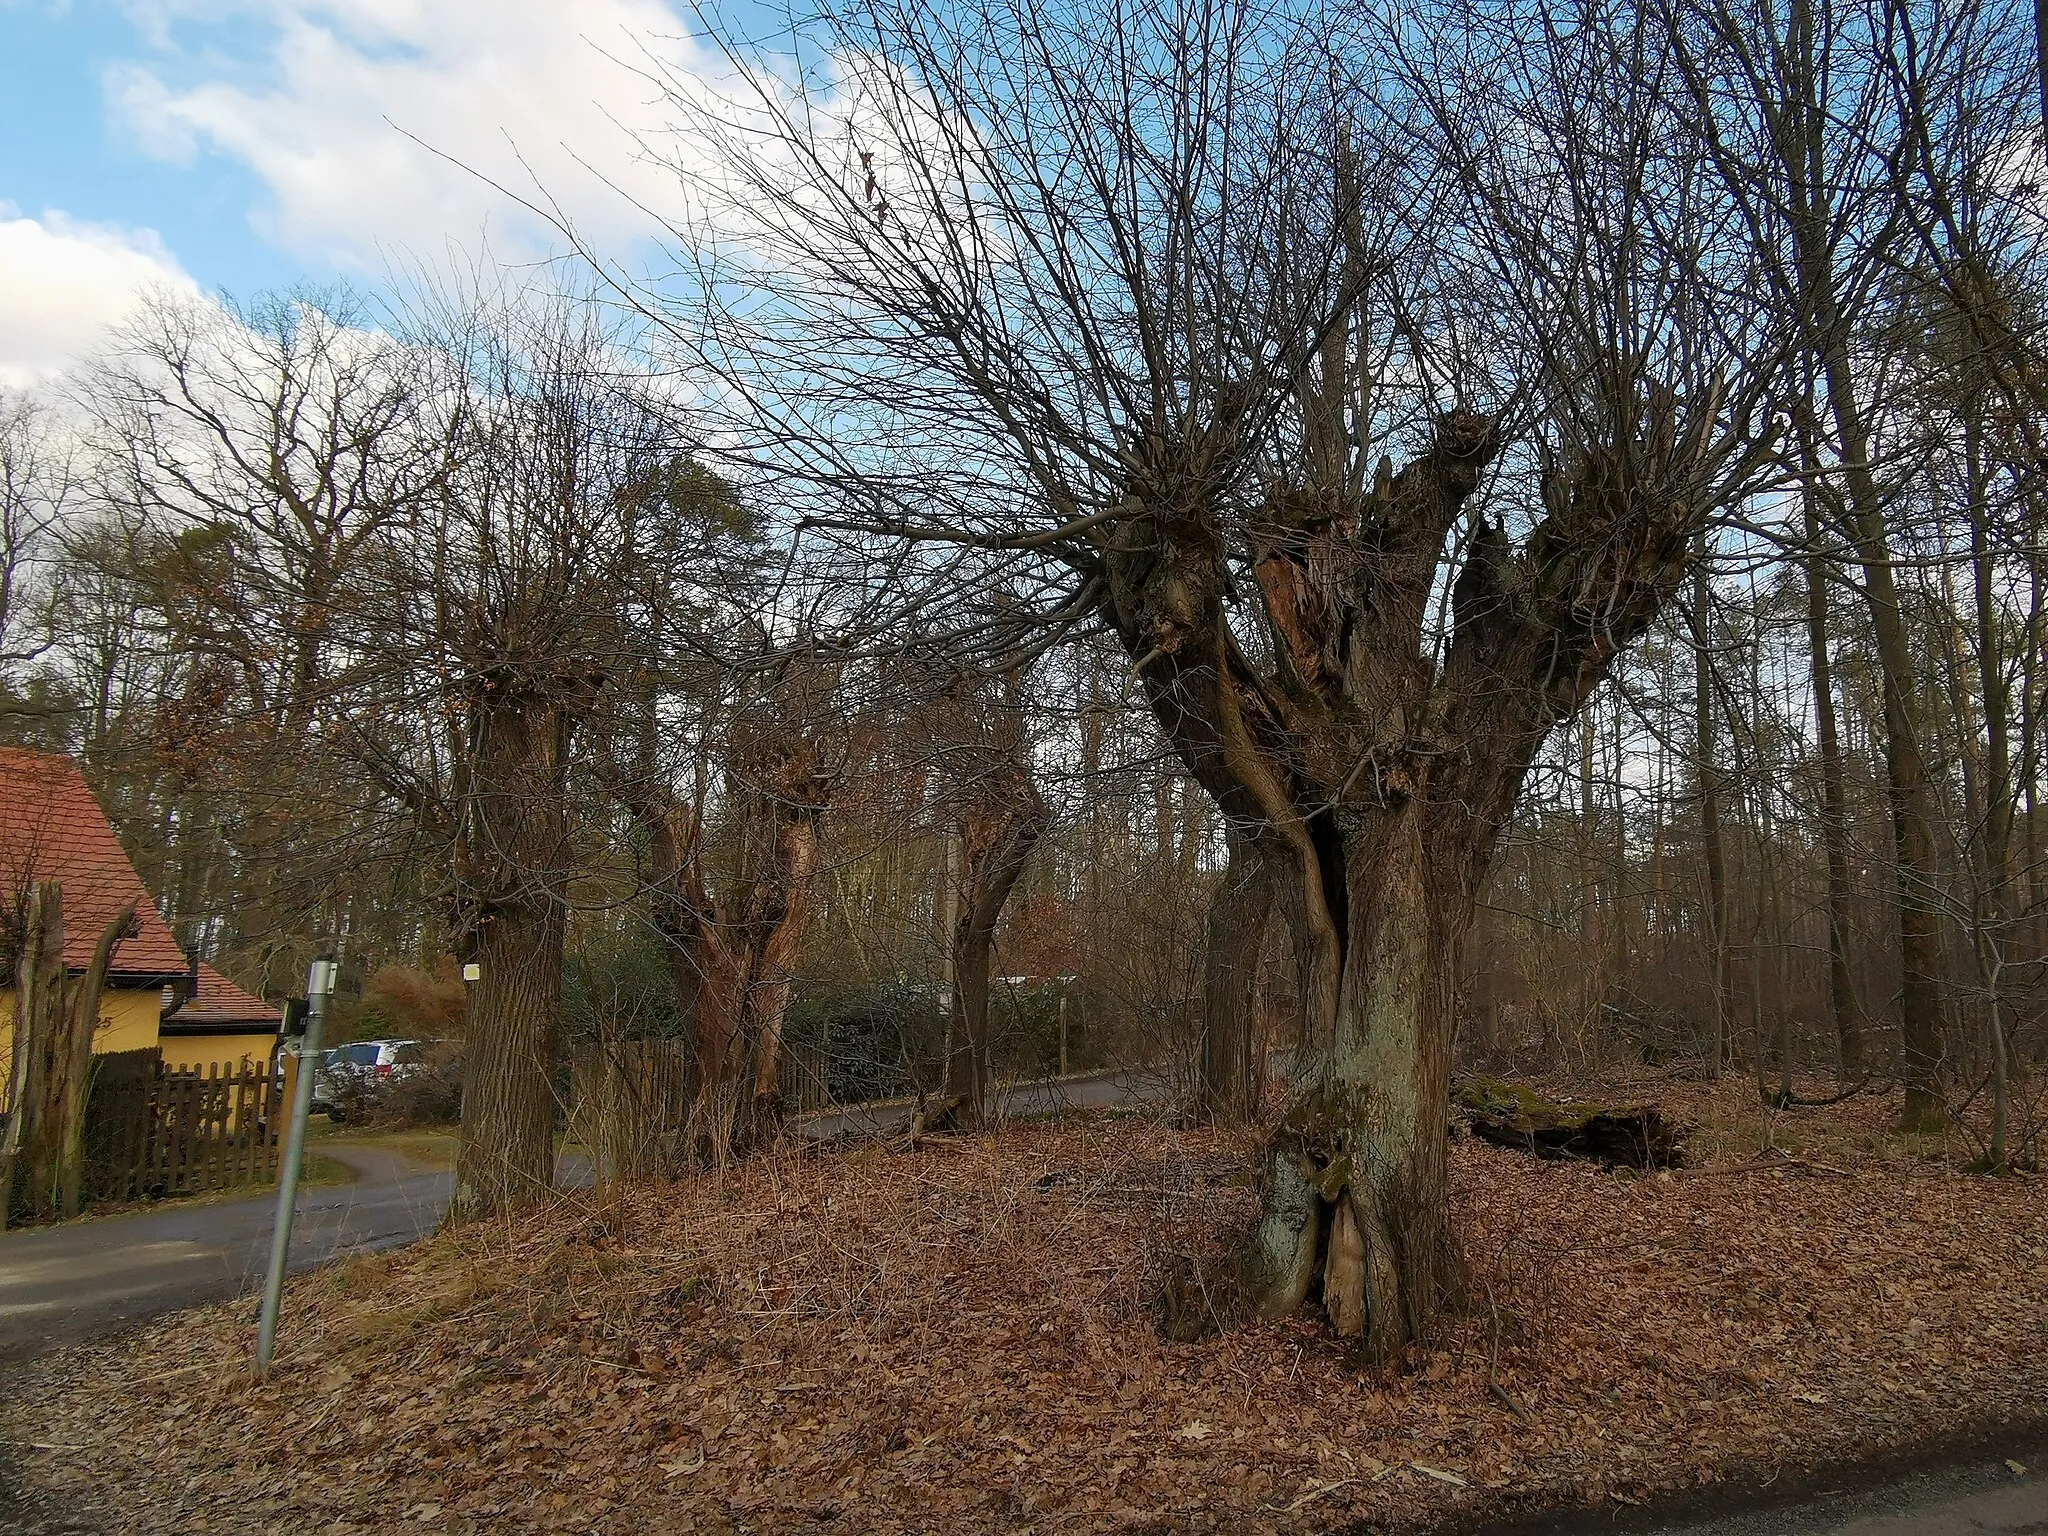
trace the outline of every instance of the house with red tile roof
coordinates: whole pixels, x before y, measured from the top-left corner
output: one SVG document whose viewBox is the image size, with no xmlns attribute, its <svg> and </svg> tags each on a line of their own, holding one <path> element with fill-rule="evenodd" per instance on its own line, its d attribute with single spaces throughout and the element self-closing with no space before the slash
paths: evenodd
<svg viewBox="0 0 2048 1536">
<path fill-rule="evenodd" d="M 282 1016 L 182 950 L 74 760 L 67 757 L 20 748 L 0 748 L 0 915 L 10 920 L 0 960 L 9 962 L 31 885 L 53 879 L 62 884 L 66 967 L 82 974 L 106 925 L 130 902 L 137 909 L 134 927 L 114 948 L 102 1000 L 96 1054 L 162 1046 L 166 1065 L 179 1067 L 268 1062 L 275 1047 Z M 0 1042 L 11 1042 L 14 999 L 11 973 L 0 997 Z"/>
<path fill-rule="evenodd" d="M 281 1029 L 282 1014 L 195 958 L 191 963 L 176 1007 L 162 1016 L 159 1026 L 159 1041 L 167 1067 L 206 1066 L 219 1061 L 225 1068 L 245 1059 L 261 1063 L 267 1061 Z"/>
</svg>

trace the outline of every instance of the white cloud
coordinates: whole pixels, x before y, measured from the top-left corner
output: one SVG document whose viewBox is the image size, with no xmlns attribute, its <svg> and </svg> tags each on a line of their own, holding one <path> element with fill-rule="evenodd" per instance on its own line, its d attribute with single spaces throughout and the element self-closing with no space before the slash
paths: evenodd
<svg viewBox="0 0 2048 1536">
<path fill-rule="evenodd" d="M 48 381 L 80 353 L 91 348 L 108 327 L 124 319 L 147 290 L 162 287 L 195 294 L 196 288 L 154 231 L 78 221 L 55 209 L 36 217 L 25 216 L 11 204 L 0 202 L 0 386 L 27 389 Z"/>
<path fill-rule="evenodd" d="M 727 74 L 724 58 L 683 36 L 685 22 L 662 0 L 243 0 L 153 0 L 143 30 L 162 45 L 157 59 L 119 67 L 106 80 L 115 113 L 154 155 L 181 162 L 207 151 L 244 163 L 264 182 L 272 202 L 255 216 L 261 233 L 288 248 L 340 264 L 373 267 L 401 252 L 436 261 L 450 242 L 470 247 L 486 229 L 500 254 L 527 254 L 560 243 L 513 195 L 555 198 L 593 244 L 617 252 L 653 231 L 653 221 L 635 203 L 675 213 L 682 202 L 673 171 L 647 162 L 635 135 L 657 134 L 669 117 L 643 68 L 694 81 Z"/>
</svg>

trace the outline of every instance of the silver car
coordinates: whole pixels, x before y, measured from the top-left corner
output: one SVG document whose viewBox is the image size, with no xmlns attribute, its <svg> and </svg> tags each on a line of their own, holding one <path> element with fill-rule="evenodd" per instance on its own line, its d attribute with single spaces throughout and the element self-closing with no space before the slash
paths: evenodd
<svg viewBox="0 0 2048 1536">
<path fill-rule="evenodd" d="M 343 1121 L 364 1099 L 395 1078 L 401 1078 L 419 1070 L 422 1054 L 421 1042 L 401 1039 L 353 1042 L 323 1052 L 321 1064 L 315 1075 L 312 1105 L 313 1112 L 326 1114 L 333 1123 Z"/>
</svg>

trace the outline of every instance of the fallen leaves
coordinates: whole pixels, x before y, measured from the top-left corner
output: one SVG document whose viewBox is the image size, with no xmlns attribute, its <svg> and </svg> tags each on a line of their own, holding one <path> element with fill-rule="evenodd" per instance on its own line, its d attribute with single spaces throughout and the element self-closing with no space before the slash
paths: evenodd
<svg viewBox="0 0 2048 1536">
<path fill-rule="evenodd" d="M 876 1147 L 769 1162 L 728 1175 L 564 1206 L 518 1228 L 473 1229 L 293 1282 L 281 1372 L 259 1387 L 245 1373 L 251 1304 L 182 1315 L 119 1344 L 65 1352 L 17 1377 L 10 1434 L 76 1450 L 22 1461 L 18 1474 L 49 1498 L 103 1505 L 106 1531 L 276 1532 L 1011 1531 L 1318 1532 L 1357 1521 L 1390 1528 L 1515 1502 L 1632 1501 L 1741 1469 L 1878 1452 L 1975 1419 L 2038 1411 L 2030 1369 L 2048 1344 L 2048 1216 L 2030 1185 L 1957 1176 L 1902 1157 L 1875 1131 L 1884 1106 L 1854 1102 L 1799 1118 L 1800 1156 L 1847 1176 L 1787 1167 L 1716 1177 L 1755 1158 L 1701 1086 L 1674 1093 L 1722 1161 L 1668 1178 L 1626 1179 L 1459 1142 L 1452 1159 L 1470 1302 L 1404 1376 L 1383 1380 L 1307 1319 L 1171 1343 L 1153 1313 L 1170 1275 L 1218 1262 L 1253 1213 L 1245 1141 L 1107 1117 L 1031 1127 L 907 1155 Z"/>
</svg>

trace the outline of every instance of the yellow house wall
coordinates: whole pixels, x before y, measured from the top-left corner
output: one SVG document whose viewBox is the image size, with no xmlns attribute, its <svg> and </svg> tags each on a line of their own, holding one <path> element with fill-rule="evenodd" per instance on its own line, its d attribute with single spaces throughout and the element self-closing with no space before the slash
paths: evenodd
<svg viewBox="0 0 2048 1536">
<path fill-rule="evenodd" d="M 101 994 L 100 1022 L 94 1036 L 93 1050 L 96 1055 L 157 1046 L 162 1003 L 162 988 L 145 989 L 108 989 Z M 18 994 L 11 988 L 0 992 L 0 1098 L 4 1098 L 12 1061 L 13 1020 Z"/>
</svg>

